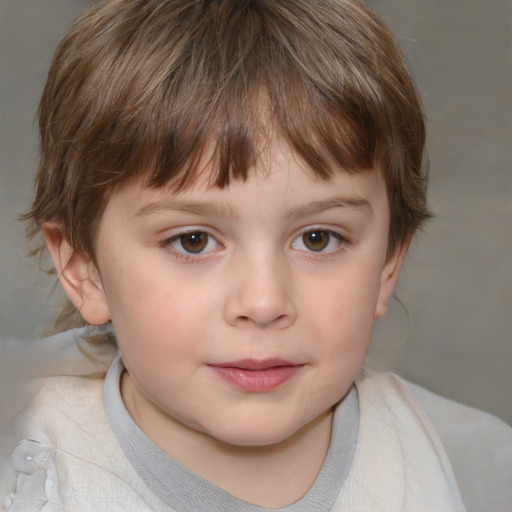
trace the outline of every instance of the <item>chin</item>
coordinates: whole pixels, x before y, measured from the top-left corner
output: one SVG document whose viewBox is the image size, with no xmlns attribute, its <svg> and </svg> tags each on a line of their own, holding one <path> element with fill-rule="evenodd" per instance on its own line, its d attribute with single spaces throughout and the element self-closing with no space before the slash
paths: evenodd
<svg viewBox="0 0 512 512">
<path fill-rule="evenodd" d="M 224 428 L 220 431 L 210 432 L 210 435 L 221 442 L 229 445 L 241 447 L 260 447 L 276 445 L 285 441 L 294 435 L 301 427 L 295 429 L 290 426 L 285 426 L 262 424 L 254 420 L 251 425 L 243 425 L 239 423 L 232 423 Z"/>
<path fill-rule="evenodd" d="M 245 448 L 250 448 L 265 447 L 277 445 L 289 438 L 289 435 L 281 436 L 270 436 L 265 433 L 253 433 L 245 435 L 238 433 L 233 436 L 223 436 L 222 439 L 216 438 L 223 443 L 236 447 Z"/>
</svg>

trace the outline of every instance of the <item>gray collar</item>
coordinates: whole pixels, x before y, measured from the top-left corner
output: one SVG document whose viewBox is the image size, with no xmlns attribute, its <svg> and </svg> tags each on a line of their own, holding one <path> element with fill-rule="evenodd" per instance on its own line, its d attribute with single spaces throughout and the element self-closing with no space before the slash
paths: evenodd
<svg viewBox="0 0 512 512">
<path fill-rule="evenodd" d="M 180 464 L 155 445 L 139 428 L 133 420 L 124 405 L 120 391 L 120 377 L 125 367 L 119 355 L 113 362 L 106 376 L 103 397 L 103 401 L 108 421 L 112 430 L 129 462 L 149 489 L 172 509 L 177 512 L 260 512 L 266 509 L 238 499 Z M 272 510 L 283 512 L 325 512 L 330 510 L 339 494 L 351 467 L 356 445 L 359 421 L 359 408 L 357 390 L 353 385 L 349 392 L 336 408 L 334 416 L 331 440 L 327 455 L 321 470 L 312 486 L 302 499 L 286 507 Z"/>
</svg>

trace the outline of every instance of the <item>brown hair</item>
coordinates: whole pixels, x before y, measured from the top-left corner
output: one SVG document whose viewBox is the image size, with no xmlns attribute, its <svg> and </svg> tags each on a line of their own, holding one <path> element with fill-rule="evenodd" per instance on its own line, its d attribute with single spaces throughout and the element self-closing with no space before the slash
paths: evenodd
<svg viewBox="0 0 512 512">
<path fill-rule="evenodd" d="M 191 185 L 200 171 L 198 163 L 213 146 L 211 185 L 226 187 L 232 179 L 245 179 L 250 168 L 257 162 L 259 142 L 264 141 L 269 119 L 274 133 L 283 138 L 316 175 L 326 179 L 340 168 L 350 172 L 372 168 L 380 169 L 386 182 L 391 212 L 388 253 L 393 252 L 428 216 L 425 198 L 426 181 L 422 169 L 425 128 L 420 101 L 394 37 L 376 15 L 356 0 L 107 0 L 94 5 L 77 20 L 59 46 L 53 60 L 39 110 L 41 154 L 35 201 L 25 217 L 32 220 L 36 232 L 43 221 L 57 221 L 74 249 L 94 258 L 95 231 L 112 188 L 140 175 L 151 188 L 169 184 L 179 189 Z M 262 116 L 262 100 L 266 114 Z"/>
</svg>

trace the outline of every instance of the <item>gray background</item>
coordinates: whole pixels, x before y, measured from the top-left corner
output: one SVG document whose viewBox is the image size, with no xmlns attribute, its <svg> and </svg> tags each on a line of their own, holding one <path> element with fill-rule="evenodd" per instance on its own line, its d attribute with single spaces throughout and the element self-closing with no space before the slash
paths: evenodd
<svg viewBox="0 0 512 512">
<path fill-rule="evenodd" d="M 429 120 L 430 205 L 437 215 L 413 243 L 397 292 L 405 307 L 393 301 L 387 318 L 377 325 L 370 356 L 373 365 L 392 370 L 448 397 L 488 410 L 512 423 L 512 57 L 512 2 L 508 0 L 373 0 L 368 2 L 389 21 L 408 57 L 409 64 L 422 93 Z M 90 3 L 86 0 L 0 0 L 0 339 L 33 339 L 55 314 L 55 294 L 50 294 L 52 281 L 42 277 L 35 262 L 25 256 L 27 248 L 17 216 L 29 204 L 37 158 L 37 144 L 34 115 L 52 52 L 72 18 Z"/>
</svg>

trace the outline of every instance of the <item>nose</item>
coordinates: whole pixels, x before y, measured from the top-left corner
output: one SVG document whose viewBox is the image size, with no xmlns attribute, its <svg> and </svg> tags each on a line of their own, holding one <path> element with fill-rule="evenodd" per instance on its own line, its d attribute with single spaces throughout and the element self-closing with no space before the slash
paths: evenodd
<svg viewBox="0 0 512 512">
<path fill-rule="evenodd" d="M 272 326 L 281 329 L 287 328 L 296 321 L 296 309 L 293 298 L 293 282 L 284 265 L 280 266 L 278 262 L 272 259 L 268 261 L 256 261 L 252 259 L 243 259 L 237 267 L 230 270 L 229 280 L 231 284 L 225 306 L 225 313 L 226 321 L 231 325 L 239 327 L 254 326 L 261 328 Z"/>
</svg>

